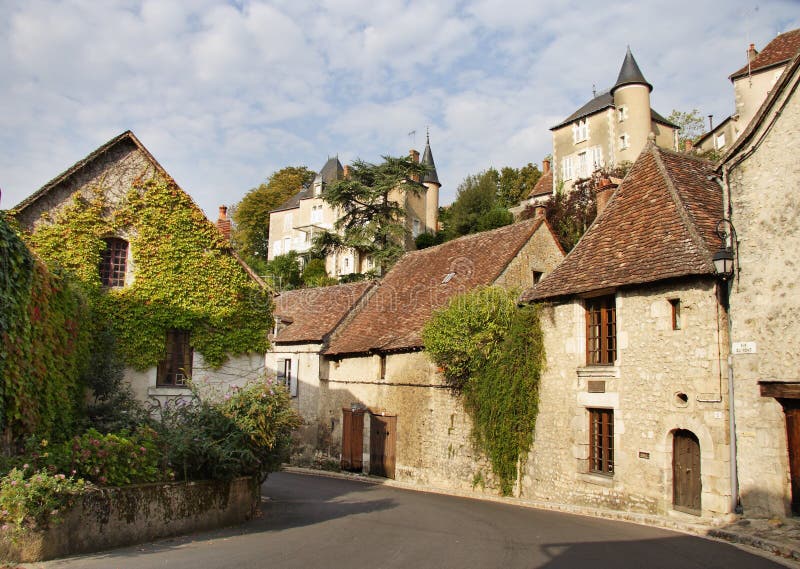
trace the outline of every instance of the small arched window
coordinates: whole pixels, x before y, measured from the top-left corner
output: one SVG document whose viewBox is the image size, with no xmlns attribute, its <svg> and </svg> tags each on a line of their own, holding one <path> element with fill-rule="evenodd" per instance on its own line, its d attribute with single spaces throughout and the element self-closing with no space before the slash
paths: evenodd
<svg viewBox="0 0 800 569">
<path fill-rule="evenodd" d="M 125 279 L 127 266 L 128 242 L 123 239 L 117 238 L 104 238 L 106 246 L 101 255 L 101 260 L 99 269 L 101 281 L 104 286 L 111 287 L 121 287 L 125 285 Z"/>
</svg>

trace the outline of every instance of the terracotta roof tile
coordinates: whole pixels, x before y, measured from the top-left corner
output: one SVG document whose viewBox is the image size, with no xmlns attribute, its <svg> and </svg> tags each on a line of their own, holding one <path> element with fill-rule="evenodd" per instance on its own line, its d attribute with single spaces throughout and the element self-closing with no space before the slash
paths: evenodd
<svg viewBox="0 0 800 569">
<path fill-rule="evenodd" d="M 388 273 L 364 306 L 343 329 L 336 333 L 324 353 L 328 355 L 349 354 L 422 348 L 421 331 L 434 310 L 443 306 L 454 296 L 482 285 L 492 284 L 543 223 L 542 218 L 517 223 L 494 230 L 467 236 L 427 249 L 406 253 Z"/>
<path fill-rule="evenodd" d="M 542 175 L 532 189 L 528 196 L 529 198 L 543 195 L 552 194 L 553 190 L 553 169 L 551 168 L 548 172 Z"/>
<path fill-rule="evenodd" d="M 292 321 L 272 340 L 277 343 L 322 342 L 350 312 L 374 284 L 374 282 L 365 281 L 334 286 L 303 289 L 283 292 L 275 300 L 274 316 Z"/>
<path fill-rule="evenodd" d="M 713 165 L 708 162 L 662 149 L 651 144 L 646 147 L 601 214 L 562 263 L 536 286 L 522 293 L 522 301 L 531 301 L 582 293 L 614 287 L 651 282 L 680 276 L 714 274 L 711 254 L 720 246 L 715 231 L 716 222 L 722 217 L 722 191 L 713 179 Z"/>
<path fill-rule="evenodd" d="M 746 65 L 728 77 L 732 80 L 747 75 L 749 70 L 750 73 L 766 69 L 788 61 L 794 58 L 800 51 L 800 28 L 779 35 L 769 42 L 760 53 L 758 53 L 750 65 Z"/>
</svg>

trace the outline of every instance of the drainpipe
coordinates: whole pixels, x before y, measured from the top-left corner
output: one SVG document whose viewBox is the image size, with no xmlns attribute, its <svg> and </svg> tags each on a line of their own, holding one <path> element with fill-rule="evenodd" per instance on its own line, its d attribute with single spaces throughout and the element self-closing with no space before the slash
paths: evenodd
<svg viewBox="0 0 800 569">
<path fill-rule="evenodd" d="M 735 403 L 732 330 L 732 319 L 730 309 L 730 296 L 734 277 L 724 283 L 720 291 L 723 297 L 728 329 L 728 353 L 727 357 L 729 402 L 729 422 L 730 442 L 729 446 L 730 452 L 730 467 L 731 489 L 730 513 L 742 514 L 739 492 L 735 411 Z M 723 177 L 713 176 L 723 192 L 723 205 L 727 219 L 731 219 L 732 213 L 732 208 L 728 176 L 728 172 L 724 167 L 722 171 Z M 730 243 L 733 248 L 737 244 Z M 731 234 L 731 239 L 735 238 Z"/>
</svg>

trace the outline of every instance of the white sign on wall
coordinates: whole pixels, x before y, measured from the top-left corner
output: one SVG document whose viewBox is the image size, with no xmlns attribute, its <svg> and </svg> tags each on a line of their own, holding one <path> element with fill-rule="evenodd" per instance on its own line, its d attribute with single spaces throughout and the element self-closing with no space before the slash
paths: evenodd
<svg viewBox="0 0 800 569">
<path fill-rule="evenodd" d="M 732 342 L 732 349 L 734 354 L 753 354 L 757 353 L 756 342 Z"/>
</svg>

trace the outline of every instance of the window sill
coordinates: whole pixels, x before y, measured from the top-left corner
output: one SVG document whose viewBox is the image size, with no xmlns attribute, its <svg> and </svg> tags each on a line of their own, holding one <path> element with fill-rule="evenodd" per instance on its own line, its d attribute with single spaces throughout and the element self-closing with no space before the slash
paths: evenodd
<svg viewBox="0 0 800 569">
<path fill-rule="evenodd" d="M 148 387 L 148 396 L 181 396 L 191 392 L 188 386 L 158 386 L 152 387 Z"/>
<path fill-rule="evenodd" d="M 613 476 L 609 476 L 600 474 L 588 473 L 579 473 L 578 476 L 581 481 L 591 484 L 607 487 L 614 487 L 614 480 Z"/>
<path fill-rule="evenodd" d="M 611 366 L 605 366 L 594 365 L 590 366 L 584 366 L 578 367 L 576 371 L 579 378 L 620 378 L 620 372 L 619 367 L 615 365 Z"/>
</svg>

